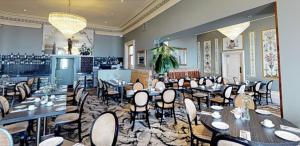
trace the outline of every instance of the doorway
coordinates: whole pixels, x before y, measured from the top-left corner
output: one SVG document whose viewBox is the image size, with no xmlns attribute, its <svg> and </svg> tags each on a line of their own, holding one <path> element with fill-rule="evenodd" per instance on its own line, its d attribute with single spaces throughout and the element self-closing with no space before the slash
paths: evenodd
<svg viewBox="0 0 300 146">
<path fill-rule="evenodd" d="M 229 82 L 234 82 L 234 77 L 236 81 L 241 82 L 245 80 L 245 76 L 244 61 L 244 51 L 229 51 L 227 52 L 223 52 L 222 55 L 222 74 L 224 78 L 228 79 Z"/>
<path fill-rule="evenodd" d="M 124 50 L 125 48 L 124 53 L 125 51 L 124 56 L 124 68 L 127 69 L 133 69 L 135 66 L 135 40 L 131 40 L 133 41 L 130 41 L 126 43 L 125 42 Z"/>
<path fill-rule="evenodd" d="M 55 76 L 57 80 L 57 84 L 60 85 L 73 85 L 74 77 L 74 58 L 57 58 L 56 71 L 56 76 Z"/>
</svg>

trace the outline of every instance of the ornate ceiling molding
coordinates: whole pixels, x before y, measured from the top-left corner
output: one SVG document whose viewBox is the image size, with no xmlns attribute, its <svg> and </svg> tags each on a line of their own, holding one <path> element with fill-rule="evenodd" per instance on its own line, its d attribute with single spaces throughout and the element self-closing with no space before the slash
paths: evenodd
<svg viewBox="0 0 300 146">
<path fill-rule="evenodd" d="M 182 0 L 155 0 L 150 3 L 136 15 L 123 25 L 119 27 L 113 27 L 100 25 L 96 24 L 92 24 L 88 23 L 88 29 L 94 29 L 97 35 L 98 34 L 103 35 L 122 36 L 127 33 L 133 30 L 142 25 L 146 22 L 153 18 L 174 5 L 180 1 Z M 45 24 L 49 24 L 48 20 L 47 18 L 30 15 L 18 14 L 4 11 L 0 10 L 0 25 L 7 25 L 18 26 L 34 28 L 41 28 Z"/>
</svg>

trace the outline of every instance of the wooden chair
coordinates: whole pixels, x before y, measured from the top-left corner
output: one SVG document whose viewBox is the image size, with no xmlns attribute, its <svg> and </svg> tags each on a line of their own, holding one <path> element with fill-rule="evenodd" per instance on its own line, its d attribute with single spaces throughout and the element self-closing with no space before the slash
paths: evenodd
<svg viewBox="0 0 300 146">
<path fill-rule="evenodd" d="M 206 79 L 205 82 L 205 86 L 213 86 L 213 81 L 210 79 Z"/>
<path fill-rule="evenodd" d="M 6 130 L 2 128 L 0 128 L 0 139 L 1 145 L 6 146 L 14 146 L 12 135 Z"/>
<path fill-rule="evenodd" d="M 233 137 L 229 135 L 223 134 L 216 134 L 218 135 L 214 136 L 212 140 L 210 145 L 213 146 L 250 146 L 250 143 L 245 139 L 244 139 L 237 137 Z"/>
<path fill-rule="evenodd" d="M 205 85 L 204 84 L 205 82 L 205 78 L 203 77 L 201 77 L 198 82 L 199 86 Z"/>
<path fill-rule="evenodd" d="M 109 98 L 114 97 L 115 97 L 115 98 L 120 96 L 120 93 L 117 91 L 111 88 L 109 88 L 108 83 L 104 82 L 102 83 L 104 83 L 103 94 L 103 100 L 105 103 L 105 99 L 108 107 L 108 102 Z"/>
<path fill-rule="evenodd" d="M 223 84 L 223 77 L 222 76 L 218 76 L 216 80 L 216 83 L 219 84 Z"/>
<path fill-rule="evenodd" d="M 75 105 L 74 96 L 76 95 L 78 88 L 79 90 L 80 85 L 80 81 L 78 80 L 75 85 L 73 89 L 73 91 L 68 91 L 67 94 L 67 103 L 72 103 L 70 104 Z"/>
<path fill-rule="evenodd" d="M 21 139 L 20 145 L 23 146 L 25 144 L 27 144 L 28 131 L 28 127 L 29 123 L 28 121 L 23 121 L 25 122 L 20 122 L 6 125 L 5 124 L 3 128 L 8 131 L 11 135 L 18 135 Z M 1 96 L 0 97 L 0 105 L 1 114 L 2 118 L 6 116 L 10 111 L 9 103 L 5 97 Z"/>
<path fill-rule="evenodd" d="M 230 100 L 232 91 L 232 86 L 227 86 L 224 90 L 223 94 L 220 96 L 221 95 L 216 95 L 215 97 L 210 99 L 211 104 L 218 104 L 223 106 L 228 105 L 230 104 Z"/>
<path fill-rule="evenodd" d="M 234 100 L 234 106 L 240 108 L 244 107 L 243 106 L 243 98 L 244 94 L 240 94 L 236 96 Z M 250 100 L 249 105 L 248 103 L 248 108 L 254 110 L 256 109 L 256 106 L 253 100 Z"/>
<path fill-rule="evenodd" d="M 205 99 L 207 102 L 206 98 L 208 98 L 208 94 L 207 94 L 203 92 L 201 92 L 193 88 L 199 87 L 198 86 L 198 85 L 196 81 L 192 80 L 190 82 L 191 89 L 190 87 L 191 91 L 191 93 L 192 97 L 197 99 L 199 108 L 200 111 L 201 109 L 201 100 Z M 208 103 L 206 103 L 207 105 L 208 107 Z"/>
<path fill-rule="evenodd" d="M 163 92 L 164 91 L 166 87 L 164 82 L 160 81 L 158 81 L 155 85 L 155 89 L 158 91 Z"/>
<path fill-rule="evenodd" d="M 26 82 L 30 89 L 31 87 L 31 90 L 34 83 L 34 81 L 37 79 L 35 78 L 31 78 L 26 81 L 28 82 Z"/>
<path fill-rule="evenodd" d="M 256 83 L 255 84 L 253 88 L 253 93 L 255 102 L 257 102 L 258 100 L 260 106 L 261 104 L 260 96 L 259 92 L 261 85 L 261 81 L 259 81 Z"/>
<path fill-rule="evenodd" d="M 21 87 L 25 87 L 23 85 L 27 82 L 22 81 L 17 83 L 16 84 L 12 90 L 8 90 L 6 94 L 8 96 L 6 97 L 11 97 L 12 101 L 11 100 L 11 105 L 13 105 L 15 100 L 15 98 L 16 98 L 20 97 L 20 93 L 18 89 L 19 85 Z"/>
<path fill-rule="evenodd" d="M 118 124 L 118 119 L 115 113 L 108 111 L 109 112 L 104 112 L 97 118 L 95 120 L 92 125 L 90 132 L 90 140 L 91 146 L 115 146 L 117 141 L 119 125 Z"/>
<path fill-rule="evenodd" d="M 262 97 L 265 98 L 266 98 L 266 102 L 267 106 L 269 102 L 268 103 L 268 98 L 270 98 L 271 102 L 272 103 L 273 103 L 271 94 L 272 90 L 273 80 L 272 80 L 268 82 L 266 86 L 266 89 L 262 89 L 258 91 L 259 95 L 260 100 L 259 98 L 260 102 Z"/>
<path fill-rule="evenodd" d="M 146 115 L 146 120 L 148 124 L 149 130 L 150 128 L 149 116 L 148 105 L 149 99 L 149 95 L 147 91 L 140 90 L 135 93 L 133 97 L 133 103 L 130 107 L 131 122 L 133 122 L 132 128 L 132 132 L 133 131 L 135 123 L 135 117 L 140 113 L 145 113 Z"/>
<path fill-rule="evenodd" d="M 28 86 L 30 85 L 24 84 L 23 85 L 26 92 L 26 96 L 29 97 L 31 97 L 32 92 L 30 91 L 32 91 L 30 87 Z"/>
<path fill-rule="evenodd" d="M 61 131 L 62 126 L 66 124 L 77 123 L 78 127 L 77 125 L 78 130 L 79 142 L 83 141 L 82 140 L 82 131 L 81 127 L 82 127 L 81 123 L 81 119 L 84 109 L 84 104 L 88 96 L 88 95 L 87 91 L 86 93 L 83 93 L 79 104 L 78 107 L 78 112 L 76 113 L 68 113 L 61 115 L 60 115 L 56 117 L 54 122 L 55 126 L 55 136 L 59 136 Z"/>
<path fill-rule="evenodd" d="M 157 113 L 160 111 L 157 109 L 161 109 L 161 119 L 160 124 L 162 124 L 162 122 L 164 115 L 164 110 L 170 110 L 171 112 L 171 117 L 173 113 L 175 124 L 177 123 L 176 118 L 175 111 L 175 107 L 176 91 L 173 89 L 165 89 L 162 94 L 162 101 L 157 101 L 156 104 Z"/>
<path fill-rule="evenodd" d="M 25 87 L 19 86 L 17 87 L 20 94 L 20 99 L 19 100 L 20 102 L 25 100 L 27 97 L 28 99 L 28 97 L 24 88 Z"/>
<path fill-rule="evenodd" d="M 213 136 L 212 132 L 207 129 L 204 125 L 200 124 L 198 124 L 197 117 L 197 111 L 195 106 L 192 100 L 187 98 L 185 98 L 184 101 L 187 114 L 187 115 L 189 126 L 191 136 L 190 134 L 191 141 L 190 139 L 191 145 L 194 145 L 194 140 L 196 140 L 198 146 L 199 141 L 207 143 L 209 143 L 211 142 L 212 134 Z M 194 125 L 193 123 L 194 120 Z"/>
<path fill-rule="evenodd" d="M 102 96 L 104 85 L 103 81 L 99 78 L 98 80 L 97 78 L 97 94 L 98 98 L 102 97 Z"/>
<path fill-rule="evenodd" d="M 144 85 L 142 83 L 138 82 L 136 82 L 135 84 L 134 82 L 133 89 L 133 90 L 140 91 L 138 90 L 143 90 L 144 89 Z"/>
<path fill-rule="evenodd" d="M 68 113 L 72 112 L 76 112 L 78 110 L 78 106 L 79 104 L 84 91 L 84 88 L 79 88 L 74 98 L 76 99 L 74 99 L 76 104 L 77 105 L 72 105 L 66 106 L 66 112 Z"/>
</svg>

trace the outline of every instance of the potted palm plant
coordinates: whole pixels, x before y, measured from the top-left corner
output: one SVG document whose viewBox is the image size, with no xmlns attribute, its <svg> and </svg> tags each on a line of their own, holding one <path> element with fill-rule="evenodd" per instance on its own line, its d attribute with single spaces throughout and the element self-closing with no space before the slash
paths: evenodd
<svg viewBox="0 0 300 146">
<path fill-rule="evenodd" d="M 155 72 L 162 76 L 166 73 L 171 69 L 178 68 L 179 66 L 178 60 L 177 60 L 175 56 L 172 55 L 175 50 L 179 48 L 177 48 L 168 46 L 163 43 L 161 43 L 160 46 L 155 48 L 151 49 L 153 53 L 152 65 L 154 68 Z"/>
</svg>

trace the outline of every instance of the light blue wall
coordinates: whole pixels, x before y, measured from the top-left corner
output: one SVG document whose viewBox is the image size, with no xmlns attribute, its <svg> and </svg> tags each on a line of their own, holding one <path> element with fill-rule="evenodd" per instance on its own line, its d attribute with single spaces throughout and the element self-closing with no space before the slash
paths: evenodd
<svg viewBox="0 0 300 146">
<path fill-rule="evenodd" d="M 196 36 L 191 36 L 182 38 L 169 41 L 168 40 L 169 46 L 181 48 L 187 48 L 187 65 L 185 66 L 179 66 L 183 68 L 185 67 L 192 68 L 197 68 L 197 36 L 195 35 Z"/>
<path fill-rule="evenodd" d="M 118 57 L 122 57 L 124 56 L 123 41 L 122 37 L 116 36 L 97 35 L 96 36 L 95 34 L 95 38 L 94 42 L 95 46 L 93 51 L 93 55 L 97 57 L 106 57 L 111 56 Z"/>
<path fill-rule="evenodd" d="M 271 79 L 267 79 L 262 76 L 263 73 L 262 68 L 262 57 L 261 36 L 261 31 L 269 29 L 275 28 L 275 17 L 273 16 L 267 18 L 251 22 L 250 27 L 243 32 L 243 45 L 245 56 L 245 74 L 246 80 L 256 81 L 259 80 L 266 82 L 270 80 Z M 219 39 L 219 49 L 220 54 L 219 63 L 221 64 L 222 58 L 223 39 L 225 36 L 219 32 L 217 31 L 213 31 L 208 33 L 202 34 L 198 36 L 198 41 L 200 41 L 201 47 L 201 55 L 203 55 L 203 47 L 204 41 L 211 41 L 212 47 L 212 69 L 214 75 L 215 73 L 215 48 L 214 39 L 217 38 Z M 250 60 L 249 39 L 249 32 L 251 32 L 252 31 L 256 32 L 255 33 L 256 45 L 255 55 L 256 59 L 256 77 L 250 77 Z M 278 80 L 274 80 L 273 89 L 274 90 L 278 91 L 279 89 L 279 84 Z M 200 70 L 203 70 L 203 56 L 200 57 L 201 61 Z M 221 65 L 220 66 L 220 71 L 221 69 Z"/>
<path fill-rule="evenodd" d="M 154 47 L 154 43 L 153 42 L 161 37 L 166 36 L 170 34 L 195 27 L 235 14 L 273 2 L 275 0 L 261 0 L 257 1 L 249 0 L 226 0 L 226 2 L 222 1 L 220 5 L 220 0 L 182 0 L 174 6 L 165 11 L 154 18 L 146 22 L 144 26 L 141 26 L 130 32 L 124 35 L 124 43 L 129 42 L 127 41 L 135 40 L 136 44 L 136 50 L 143 49 L 150 49 Z M 148 53 L 147 58 L 148 64 L 151 60 L 151 53 Z M 239 7 L 232 7 L 237 5 Z"/>
<path fill-rule="evenodd" d="M 34 53 L 35 54 L 40 54 L 43 52 L 41 51 L 42 47 L 43 32 L 42 28 L 31 28 L 14 26 L 2 25 L 0 27 L 0 53 L 3 54 L 18 53 L 23 54 L 25 53 L 30 54 Z M 94 50 L 93 55 L 97 57 L 105 57 L 110 56 L 123 57 L 123 42 L 122 38 L 117 36 L 97 35 L 95 33 L 94 38 L 95 36 L 94 42 L 95 46 Z"/>
<path fill-rule="evenodd" d="M 281 74 L 282 94 L 283 114 L 284 118 L 292 122 L 300 128 L 300 120 L 299 113 L 300 109 L 299 102 L 299 93 L 300 89 L 299 84 L 299 79 L 300 71 L 299 67 L 300 57 L 299 58 L 300 51 L 299 47 L 300 39 L 299 35 L 300 33 L 299 25 L 300 26 L 299 16 L 300 2 L 299 0 L 277 0 L 278 12 L 278 26 L 280 58 Z"/>
<path fill-rule="evenodd" d="M 4 25 L 0 26 L 0 53 L 3 54 L 18 53 L 23 54 L 25 53 L 30 54 L 34 53 L 35 54 L 41 54 L 42 43 L 42 39 L 43 33 L 42 29 L 12 26 L 11 26 Z"/>
</svg>

